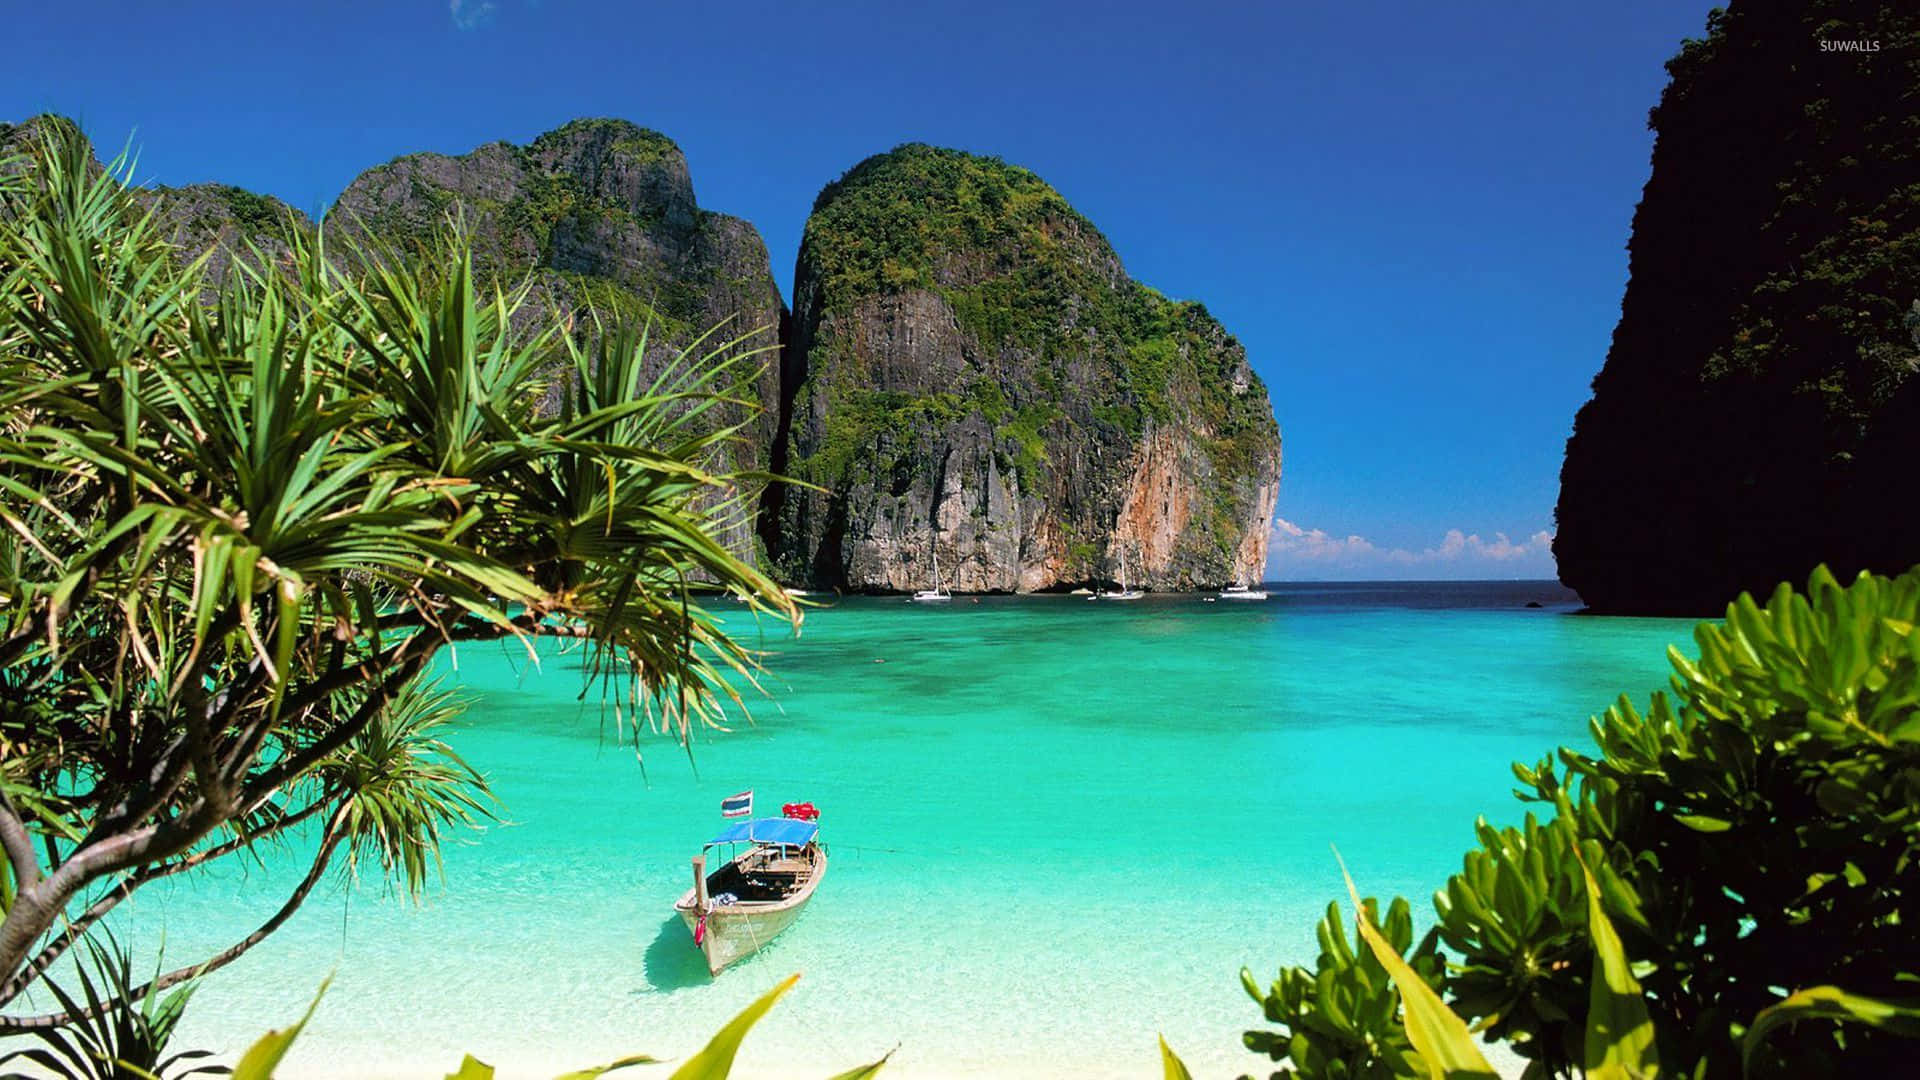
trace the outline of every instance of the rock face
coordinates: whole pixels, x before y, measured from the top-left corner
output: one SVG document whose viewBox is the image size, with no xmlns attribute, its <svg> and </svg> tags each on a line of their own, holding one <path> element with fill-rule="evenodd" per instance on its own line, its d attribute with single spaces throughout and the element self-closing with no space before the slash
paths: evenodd
<svg viewBox="0 0 1920 1080">
<path fill-rule="evenodd" d="M 1910 494 L 1920 453 L 1920 192 L 1920 7 L 1862 0 L 1735 3 L 1710 17 L 1706 39 L 1688 42 L 1667 67 L 1672 77 L 1649 121 L 1657 133 L 1651 175 L 1632 225 L 1630 280 L 1610 352 L 1575 423 L 1563 468 L 1555 547 L 1561 579 L 1597 611 L 1709 615 L 1744 589 L 1762 594 L 1781 581 L 1801 582 L 1822 561 L 1844 576 L 1864 567 L 1895 574 L 1920 560 L 1920 504 Z"/>
<path fill-rule="evenodd" d="M 721 469 L 765 469 L 779 424 L 778 343 L 786 309 L 770 271 L 765 245 L 751 223 L 698 207 L 684 155 L 668 137 L 620 120 L 576 120 L 521 147 L 499 141 L 458 157 L 417 153 L 367 171 L 350 184 L 328 216 L 328 227 L 370 233 L 382 243 L 402 247 L 423 242 L 455 217 L 470 231 L 478 270 L 512 281 L 533 274 L 537 296 L 567 314 L 588 306 L 624 317 L 653 317 L 660 347 L 649 351 L 658 363 L 711 328 L 721 326 L 704 348 L 747 337 L 725 354 L 742 358 L 746 395 L 760 406 L 757 416 L 740 409 L 716 409 L 716 423 L 747 423 Z M 727 532 L 729 546 L 745 555 L 755 544 L 752 515 L 743 512 Z"/>
<path fill-rule="evenodd" d="M 943 584 L 962 591 L 1035 591 L 1119 579 L 1162 590 L 1259 579 L 1280 477 L 1280 437 L 1267 394 L 1237 341 L 1197 303 L 1172 301 L 1128 278 L 1109 243 L 1054 190 L 1029 171 L 957 151 L 910 144 L 863 162 L 820 194 L 806 228 L 796 272 L 792 333 L 783 361 L 784 436 L 776 446 L 773 468 L 826 490 L 774 489 L 762 518 L 763 536 L 783 575 L 821 587 L 898 591 L 929 586 L 936 551 Z"/>
<path fill-rule="evenodd" d="M 216 282 L 225 278 L 235 260 L 252 258 L 255 252 L 270 261 L 289 253 L 288 230 L 310 230 L 310 219 L 279 200 L 230 185 L 206 183 L 175 188 L 161 187 L 142 189 L 141 195 L 153 208 L 164 235 L 186 255 L 195 259 L 204 253 Z"/>
<path fill-rule="evenodd" d="M 250 258 L 255 251 L 269 260 L 287 254 L 290 231 L 311 229 L 310 219 L 277 199 L 225 184 L 204 183 L 178 187 L 138 187 L 131 189 L 133 197 L 152 211 L 158 235 L 177 248 L 183 261 L 205 256 L 215 281 L 223 280 L 236 258 Z M 74 131 L 72 119 L 45 113 L 18 124 L 0 123 L 0 159 L 26 154 L 49 126 Z M 97 170 L 107 168 L 90 155 L 89 167 Z"/>
<path fill-rule="evenodd" d="M 568 315 L 585 310 L 655 320 L 658 362 L 724 320 L 718 339 L 760 334 L 721 352 L 754 372 L 742 395 L 759 407 L 716 410 L 713 423 L 744 425 L 720 467 L 783 473 L 827 490 L 774 485 L 756 502 L 749 491 L 725 536 L 734 551 L 767 558 L 788 582 L 864 590 L 909 590 L 930 585 L 936 549 L 945 586 L 962 591 L 1035 591 L 1119 580 L 1158 589 L 1207 587 L 1261 576 L 1280 475 L 1280 436 L 1267 395 L 1239 344 L 1197 303 L 1173 301 L 1129 279 L 1105 238 L 1032 172 L 959 152 L 910 145 L 866 161 L 821 193 L 807 226 L 796 274 L 795 318 L 789 319 L 753 226 L 697 206 L 684 156 L 667 137 L 618 120 L 579 120 L 521 146 L 495 142 L 458 157 L 412 154 L 361 174 L 330 209 L 323 226 L 336 239 L 366 240 L 399 252 L 426 246 L 454 219 L 467 231 L 481 275 L 504 283 L 530 279 L 538 301 Z M 274 261 L 311 221 L 278 201 L 233 187 L 203 184 L 139 190 L 184 258 L 206 253 L 218 276 L 255 251 Z M 39 119 L 0 127 L 0 151 L 29 137 Z"/>
</svg>

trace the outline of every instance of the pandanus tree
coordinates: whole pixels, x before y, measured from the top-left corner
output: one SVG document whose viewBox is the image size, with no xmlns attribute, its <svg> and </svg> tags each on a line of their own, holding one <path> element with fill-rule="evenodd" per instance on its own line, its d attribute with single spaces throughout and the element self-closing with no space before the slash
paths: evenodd
<svg viewBox="0 0 1920 1080">
<path fill-rule="evenodd" d="M 737 596 L 756 615 L 798 619 L 785 592 L 715 538 L 765 478 L 715 467 L 749 404 L 737 392 L 757 351 L 746 338 L 664 351 L 639 327 L 543 318 L 524 289 L 480 288 L 458 241 L 432 258 L 293 234 L 290 255 L 238 259 L 219 282 L 171 247 L 116 165 L 101 169 L 78 133 L 54 129 L 0 171 L 0 850 L 0 1007 L 0 1033 L 70 1024 L 74 1011 L 22 1012 L 20 999 L 69 948 L 141 887 L 279 839 L 311 851 L 311 867 L 252 935 L 135 988 L 145 995 L 230 961 L 273 931 L 341 861 L 372 863 L 409 889 L 430 876 L 443 832 L 486 814 L 485 784 L 440 738 L 455 702 L 427 684 L 436 654 L 459 643 L 563 638 L 593 657 L 587 668 L 625 730 L 688 730 L 737 705 L 756 664 L 700 596 Z"/>
</svg>

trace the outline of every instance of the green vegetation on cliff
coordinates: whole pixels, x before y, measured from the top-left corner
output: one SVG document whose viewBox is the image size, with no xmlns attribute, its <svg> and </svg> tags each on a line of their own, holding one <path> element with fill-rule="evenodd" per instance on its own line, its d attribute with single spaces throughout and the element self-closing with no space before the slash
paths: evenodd
<svg viewBox="0 0 1920 1080">
<path fill-rule="evenodd" d="M 496 141 L 457 157 L 427 153 L 405 156 L 361 174 L 344 192 L 327 218 L 328 231 L 354 238 L 362 231 L 401 251 L 431 249 L 451 221 L 461 221 L 482 282 L 531 283 L 535 301 L 567 318 L 590 310 L 610 324 L 652 324 L 648 357 L 655 368 L 711 329 L 710 344 L 749 338 L 727 355 L 749 354 L 732 371 L 741 382 L 728 402 L 708 411 L 706 424 L 738 429 L 720 451 L 734 469 L 765 470 L 778 429 L 779 379 L 773 356 L 785 306 L 772 278 L 764 244 L 750 223 L 698 207 L 685 157 L 666 135 L 621 120 L 585 119 L 571 122 L 521 145 Z M 745 518 L 728 522 L 726 537 L 734 551 L 753 550 L 753 522 Z"/>
<path fill-rule="evenodd" d="M 429 246 L 450 219 L 461 218 L 472 233 L 476 264 L 483 277 L 519 277 L 536 268 L 550 269 L 597 303 L 637 315 L 651 313 L 675 341 L 725 315 L 715 293 L 752 299 L 742 307 L 778 309 L 778 299 L 761 249 L 759 265 L 743 268 L 705 255 L 715 236 L 740 222 L 696 207 L 684 157 L 668 136 L 621 120 L 579 118 L 522 146 L 496 142 L 455 159 L 435 154 L 411 154 L 363 173 L 342 197 L 337 208 L 343 218 L 403 249 Z"/>
<path fill-rule="evenodd" d="M 1149 418 L 1161 423 L 1176 421 L 1176 405 L 1199 406 L 1198 419 L 1224 441 L 1256 439 L 1274 427 L 1265 402 L 1221 394 L 1201 394 L 1177 403 L 1183 385 L 1222 386 L 1233 372 L 1218 348 L 1237 345 L 1199 303 L 1174 301 L 1125 277 L 1118 258 L 1095 227 L 1034 173 L 996 158 L 910 143 L 865 161 L 821 191 L 806 229 L 802 258 L 815 278 L 824 311 L 844 311 L 859 298 L 917 288 L 937 293 L 948 303 L 960 328 L 991 355 L 1017 350 L 1047 361 L 1036 374 L 1041 390 L 1059 387 L 1058 366 L 1070 356 L 1095 350 L 1112 363 L 1117 392 L 1103 418 L 1137 435 Z M 1245 447 L 1232 455 L 1245 461 Z"/>
<path fill-rule="evenodd" d="M 1920 452 L 1920 308 L 1920 8 L 1870 0 L 1740 3 L 1710 15 L 1706 38 L 1688 42 L 1668 65 L 1671 81 L 1649 119 L 1656 134 L 1652 173 L 1633 223 L 1630 281 L 1608 359 L 1576 421 L 1562 475 L 1556 550 L 1562 579 L 1598 610 L 1709 611 L 1739 591 L 1806 574 L 1817 563 L 1895 572 L 1920 559 L 1920 506 L 1888 495 L 1906 487 Z M 1876 41 L 1874 52 L 1830 51 L 1821 42 Z"/>
<path fill-rule="evenodd" d="M 1108 481 L 1080 473 L 1070 485 L 1061 483 L 1062 458 L 1116 468 L 1130 459 L 1149 431 L 1176 431 L 1210 482 L 1197 485 L 1193 519 L 1207 524 L 1182 540 L 1207 550 L 1187 572 L 1196 581 L 1234 557 L 1248 500 L 1244 479 L 1267 485 L 1277 478 L 1279 439 L 1270 404 L 1237 341 L 1198 303 L 1175 301 L 1129 279 L 1106 239 L 1055 190 L 1030 171 L 990 157 L 912 143 L 864 161 L 822 191 L 806 227 L 796 277 L 796 356 L 792 356 L 795 434 L 786 468 L 792 475 L 836 491 L 869 482 L 901 489 L 904 455 L 929 453 L 955 424 L 982 423 L 991 431 L 992 456 L 1023 492 L 1045 496 Z M 1098 572 L 1090 556 L 1104 547 L 1081 539 L 1068 554 L 1079 576 Z M 1114 522 L 1088 519 L 1078 533 L 1104 533 Z M 830 537 L 802 535 L 801 546 L 833 545 Z M 804 550 L 788 565 L 820 567 Z"/>
</svg>

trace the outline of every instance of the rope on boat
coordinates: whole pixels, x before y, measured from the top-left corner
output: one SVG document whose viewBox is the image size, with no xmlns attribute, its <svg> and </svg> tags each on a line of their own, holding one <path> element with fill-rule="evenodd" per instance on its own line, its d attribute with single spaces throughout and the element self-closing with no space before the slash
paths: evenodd
<svg viewBox="0 0 1920 1080">
<path fill-rule="evenodd" d="M 754 953 L 757 955 L 763 946 L 758 937 L 751 918 L 743 921 L 754 943 Z"/>
<path fill-rule="evenodd" d="M 836 841 L 833 847 L 837 850 L 849 850 L 859 853 L 873 852 L 877 853 L 919 855 L 935 855 L 958 856 L 968 854 L 964 852 L 924 848 L 908 849 L 854 845 Z"/>
</svg>

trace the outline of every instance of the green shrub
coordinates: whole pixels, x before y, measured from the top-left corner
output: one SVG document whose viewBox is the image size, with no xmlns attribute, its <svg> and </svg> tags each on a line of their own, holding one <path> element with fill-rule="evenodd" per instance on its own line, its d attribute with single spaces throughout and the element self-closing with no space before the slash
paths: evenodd
<svg viewBox="0 0 1920 1080">
<path fill-rule="evenodd" d="M 1763 607 L 1744 594 L 1721 621 L 1697 627 L 1698 661 L 1672 650 L 1672 694 L 1656 693 L 1644 714 L 1624 698 L 1590 724 L 1597 755 L 1566 749 L 1532 767 L 1515 765 L 1521 799 L 1553 810 L 1545 825 L 1529 815 L 1521 828 L 1478 827 L 1479 844 L 1435 899 L 1437 934 L 1451 957 L 1441 986 L 1453 1009 L 1527 1060 L 1529 1076 L 1575 1075 L 1590 1058 L 1596 910 L 1602 910 L 1634 963 L 1665 1071 L 1697 1076 L 1895 1075 L 1912 1062 L 1910 1013 L 1920 952 L 1905 903 L 1915 894 L 1920 813 L 1920 569 L 1893 580 L 1866 574 L 1844 588 L 1822 567 L 1801 595 L 1783 584 Z M 1352 1038 L 1328 1026 L 1316 1003 L 1365 993 L 1378 1009 L 1378 986 L 1363 967 L 1324 950 L 1315 968 L 1283 971 L 1274 988 L 1314 984 L 1319 992 L 1276 1016 L 1272 995 L 1249 989 L 1285 1033 L 1250 1032 L 1249 1043 L 1312 1075 L 1378 1075 L 1362 1071 L 1309 1073 L 1304 1064 L 1350 1053 Z M 1392 1046 L 1379 1041 L 1379 1051 L 1359 1068 L 1391 1061 Z M 1785 1009 L 1797 1023 L 1761 1022 Z"/>
<path fill-rule="evenodd" d="M 1250 972 L 1242 971 L 1243 984 L 1271 1022 L 1282 1025 L 1286 1032 L 1250 1031 L 1244 1039 L 1249 1049 L 1292 1064 L 1273 1075 L 1308 1080 L 1381 1080 L 1413 1074 L 1412 1047 L 1399 1020 L 1400 996 L 1379 957 L 1358 940 L 1350 943 L 1345 933 L 1338 903 L 1331 903 L 1317 930 L 1321 953 L 1313 971 L 1288 967 L 1266 990 L 1259 987 Z M 1381 930 L 1396 954 L 1405 957 L 1414 937 L 1408 902 L 1397 898 L 1390 904 L 1384 927 L 1377 922 L 1377 903 L 1370 898 L 1359 906 L 1364 918 Z M 1408 960 L 1421 977 L 1437 988 L 1443 976 L 1434 932 L 1427 933 Z"/>
</svg>

